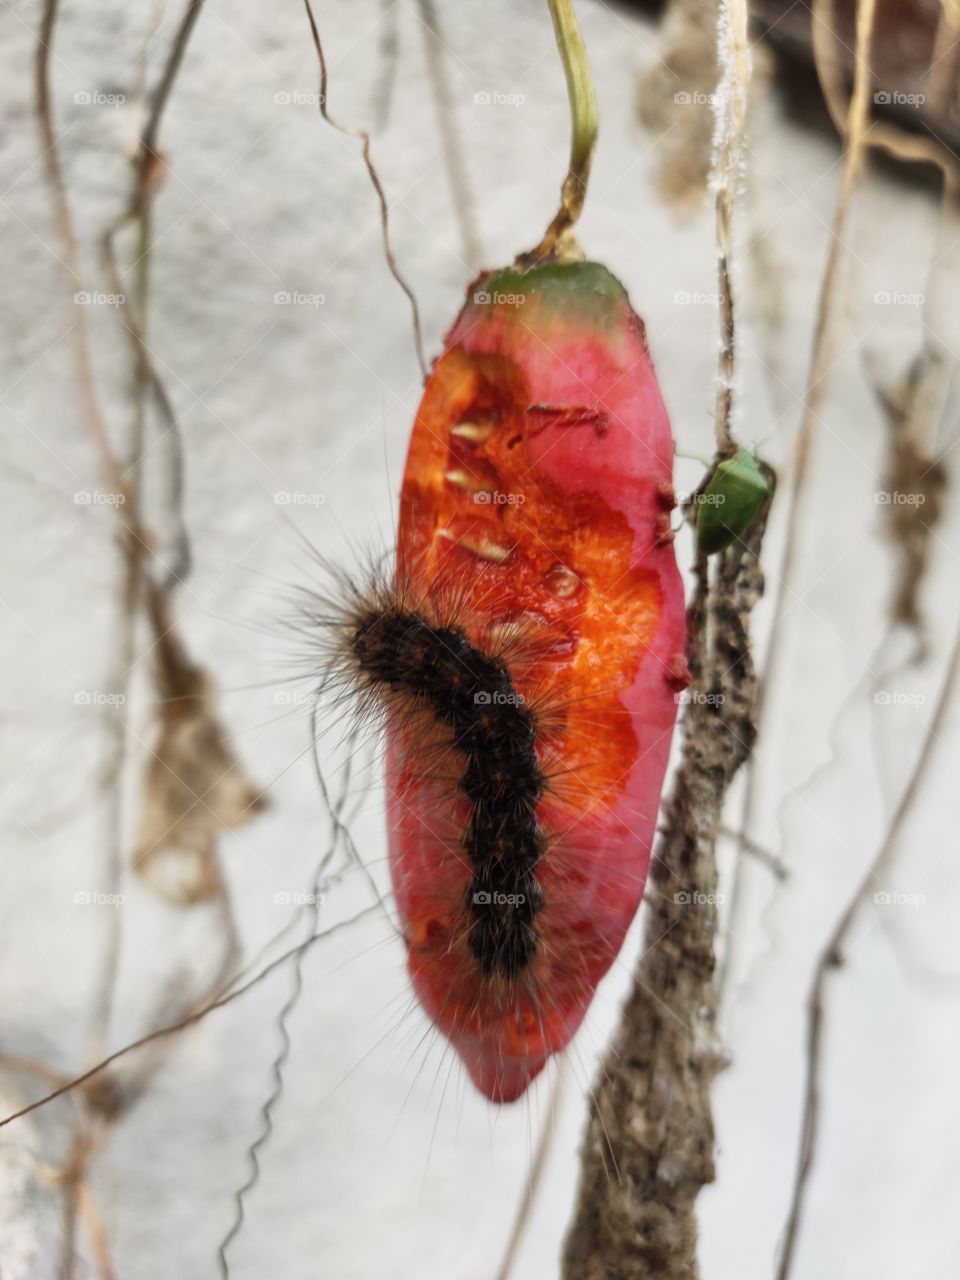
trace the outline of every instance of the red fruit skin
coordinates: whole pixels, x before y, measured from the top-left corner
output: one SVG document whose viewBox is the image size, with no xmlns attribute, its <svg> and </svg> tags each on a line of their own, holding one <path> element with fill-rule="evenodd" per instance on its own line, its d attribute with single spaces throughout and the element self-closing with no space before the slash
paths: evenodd
<svg viewBox="0 0 960 1280">
<path fill-rule="evenodd" d="M 579 1028 L 601 978 L 616 958 L 642 897 L 677 707 L 677 691 L 685 686 L 683 593 L 669 530 L 673 440 L 640 322 L 619 282 L 597 263 L 579 263 L 491 275 L 477 282 L 428 380 L 413 431 L 402 488 L 398 540 L 398 578 L 426 595 L 454 586 L 464 602 L 465 627 L 476 645 L 490 647 L 490 628 L 519 623 L 536 641 L 531 657 L 514 671 L 514 686 L 543 717 L 537 750 L 551 784 L 536 811 L 549 846 L 536 871 L 545 902 L 536 918 L 539 940 L 535 957 L 515 981 L 483 974 L 468 945 L 470 864 L 461 842 L 471 811 L 455 783 L 463 764 L 453 753 L 433 780 L 414 739 L 402 726 L 388 726 L 388 813 L 391 874 L 415 992 L 429 1017 L 454 1046 L 478 1089 L 493 1102 L 514 1101 Z M 464 423 L 490 430 L 483 439 L 465 439 L 450 429 Z"/>
</svg>

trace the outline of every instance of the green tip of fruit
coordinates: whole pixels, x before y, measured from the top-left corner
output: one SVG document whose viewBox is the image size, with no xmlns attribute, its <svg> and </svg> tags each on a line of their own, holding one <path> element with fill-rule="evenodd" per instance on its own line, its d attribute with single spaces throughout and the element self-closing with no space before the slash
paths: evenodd
<svg viewBox="0 0 960 1280">
<path fill-rule="evenodd" d="M 626 291 L 618 279 L 601 263 L 584 262 L 550 263 L 523 270 L 511 267 L 493 271 L 479 278 L 468 296 L 468 309 L 496 311 L 512 310 L 521 313 L 534 309 L 542 322 L 556 318 L 568 321 L 572 318 L 595 329 L 603 329 L 622 323 L 624 308 L 629 306 Z"/>
</svg>

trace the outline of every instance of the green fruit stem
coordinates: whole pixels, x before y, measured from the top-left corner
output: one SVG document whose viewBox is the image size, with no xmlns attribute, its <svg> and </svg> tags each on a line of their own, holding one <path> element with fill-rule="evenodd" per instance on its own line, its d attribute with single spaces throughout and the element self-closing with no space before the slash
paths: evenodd
<svg viewBox="0 0 960 1280">
<path fill-rule="evenodd" d="M 574 12 L 573 0 L 547 0 L 564 69 L 571 112 L 572 135 L 569 168 L 562 187 L 560 207 L 540 244 L 522 260 L 526 263 L 541 261 L 546 258 L 563 258 L 568 251 L 563 240 L 571 239 L 567 234 L 579 218 L 584 203 L 598 129 L 598 107 L 585 46 Z M 576 256 L 576 250 L 572 250 L 569 256 Z"/>
</svg>

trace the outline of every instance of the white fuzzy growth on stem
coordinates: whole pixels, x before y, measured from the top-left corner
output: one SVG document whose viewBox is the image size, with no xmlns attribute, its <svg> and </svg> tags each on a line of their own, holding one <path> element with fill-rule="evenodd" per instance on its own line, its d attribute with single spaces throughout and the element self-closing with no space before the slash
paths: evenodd
<svg viewBox="0 0 960 1280">
<path fill-rule="evenodd" d="M 743 141 L 751 63 L 748 40 L 748 0 L 721 0 L 718 18 L 717 56 L 720 76 L 713 98 L 715 117 L 713 163 L 710 186 L 715 195 L 721 330 L 715 417 L 716 445 L 721 454 L 731 454 L 735 448 L 731 425 L 734 404 L 735 370 L 735 333 L 731 267 L 734 207 L 743 169 Z"/>
</svg>

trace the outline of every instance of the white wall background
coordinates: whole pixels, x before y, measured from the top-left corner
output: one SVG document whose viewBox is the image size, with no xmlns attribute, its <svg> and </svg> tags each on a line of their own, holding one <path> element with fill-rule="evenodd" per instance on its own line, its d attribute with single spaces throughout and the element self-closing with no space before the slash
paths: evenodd
<svg viewBox="0 0 960 1280">
<path fill-rule="evenodd" d="M 178 598 L 184 635 L 221 684 L 223 714 L 250 774 L 270 787 L 270 811 L 222 842 L 247 960 L 286 922 L 276 891 L 306 889 L 327 835 L 302 712 L 276 702 L 291 664 L 285 589 L 312 572 L 291 522 L 327 556 L 350 563 L 356 544 L 385 546 L 419 385 L 407 304 L 383 263 L 377 207 L 355 143 L 325 127 L 311 107 L 275 98 L 316 93 L 316 65 L 301 5 L 207 3 L 161 131 L 170 172 L 156 203 L 150 345 L 183 424 L 194 571 Z M 915 352 L 925 318 L 919 307 L 874 304 L 877 290 L 924 293 L 952 353 L 953 261 L 934 246 L 938 207 L 931 193 L 871 172 L 853 209 L 828 394 L 822 417 L 772 733 L 759 752 L 764 803 L 755 839 L 778 850 L 792 873 L 783 886 L 752 865 L 724 1032 L 733 1063 L 716 1087 L 720 1179 L 701 1199 L 704 1280 L 767 1280 L 786 1209 L 796 1149 L 806 989 L 818 950 L 879 843 L 931 713 L 957 611 L 957 510 L 938 531 L 926 596 L 934 639 L 928 662 L 889 683 L 875 664 L 892 563 L 878 531 L 885 428 L 864 364 L 872 356 L 892 379 Z M 94 800 L 104 725 L 74 693 L 101 689 L 108 663 L 116 566 L 109 508 L 77 505 L 73 495 L 103 485 L 77 404 L 68 355 L 69 304 L 38 151 L 30 75 L 40 4 L 16 0 L 3 9 L 3 367 L 3 847 L 0 939 L 3 1048 L 70 1072 L 88 1064 L 87 1020 L 104 921 L 73 898 L 102 877 L 102 816 Z M 400 942 L 375 914 L 310 953 L 275 1134 L 230 1259 L 232 1277 L 486 1280 L 495 1275 L 551 1091 L 551 1072 L 519 1106 L 496 1110 L 479 1098 L 409 1005 Z M 823 1136 L 794 1280 L 948 1280 L 960 1267 L 956 1227 L 960 961 L 953 796 L 959 728 L 956 714 L 888 887 L 926 901 L 871 911 L 830 996 Z M 458 143 L 473 195 L 481 261 L 465 261 L 424 54 L 424 31 L 415 0 L 317 4 L 330 70 L 330 110 L 350 123 L 373 121 L 390 30 L 400 43 L 392 103 L 374 138 L 375 161 L 390 197 L 394 250 L 419 297 L 431 357 L 477 267 L 500 265 L 535 242 L 552 213 L 566 159 L 567 110 L 545 4 L 440 4 Z M 118 1129 L 98 1163 L 95 1185 L 122 1280 L 212 1276 L 278 1041 L 274 1018 L 289 985 L 283 973 L 180 1039 L 148 1094 Z M 711 210 L 679 216 L 655 192 L 658 145 L 634 120 L 638 78 L 657 58 L 657 33 L 623 9 L 585 2 L 582 22 L 598 80 L 603 132 L 580 240 L 622 277 L 644 319 L 681 452 L 709 454 L 718 320 L 711 305 L 678 305 L 675 294 L 716 291 Z M 835 142 L 799 130 L 764 92 L 754 110 L 740 236 L 741 436 L 788 460 L 808 368 L 811 327 L 840 171 Z M 147 2 L 64 3 L 51 64 L 60 141 L 90 289 L 104 289 L 95 240 L 126 200 L 137 128 L 136 65 L 153 10 Z M 613 1025 L 639 942 L 632 936 L 562 1069 L 560 1118 L 544 1183 L 512 1274 L 518 1280 L 553 1277 L 574 1193 L 585 1084 Z M 64 1132 L 55 1105 L 4 1131 L 0 1155 L 0 1274 L 7 1280 L 55 1276 L 59 1220 L 48 1170 Z M 204 910 L 173 911 L 129 876 L 114 1047 L 137 1034 L 169 974 L 209 963 L 211 923 Z M 107 421 L 121 434 L 128 420 L 129 352 L 112 308 L 86 308 Z M 355 830 L 376 879 L 386 881 L 380 799 L 373 787 Z M 371 896 L 355 872 L 328 890 L 322 921 L 348 917 Z M 4 1113 L 47 1086 L 13 1072 L 0 1078 Z M 179 7 L 167 5 L 148 59 L 154 77 Z M 874 703 L 871 670 L 885 687 L 926 698 L 887 708 Z M 813 787 L 802 784 L 831 757 L 830 726 L 858 684 L 836 726 L 836 760 Z M 325 295 L 322 306 L 274 304 L 281 290 Z M 322 506 L 277 506 L 282 491 L 322 494 Z M 128 95 L 121 107 L 74 102 L 76 93 Z M 523 97 L 518 105 L 475 103 L 482 90 Z M 679 488 L 697 483 L 700 464 L 679 462 Z M 775 526 L 768 551 L 775 569 L 783 528 Z"/>
</svg>

